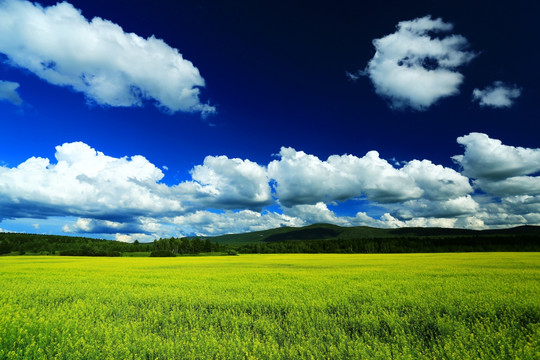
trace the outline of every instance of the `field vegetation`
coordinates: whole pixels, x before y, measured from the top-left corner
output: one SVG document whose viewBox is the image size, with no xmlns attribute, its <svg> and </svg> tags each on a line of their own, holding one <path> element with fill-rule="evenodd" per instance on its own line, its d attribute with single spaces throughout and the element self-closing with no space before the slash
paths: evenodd
<svg viewBox="0 0 540 360">
<path fill-rule="evenodd" d="M 308 254 L 284 255 L 247 255 L 224 257 L 127 258 L 35 256 L 0 257 L 0 359 L 447 359 L 538 359 L 540 350 L 540 253 L 486 253 L 352 255 Z"/>
</svg>

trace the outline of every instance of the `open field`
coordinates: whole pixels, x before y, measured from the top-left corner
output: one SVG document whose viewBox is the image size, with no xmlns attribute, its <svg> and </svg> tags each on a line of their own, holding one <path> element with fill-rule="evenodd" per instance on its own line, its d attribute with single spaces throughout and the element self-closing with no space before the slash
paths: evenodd
<svg viewBox="0 0 540 360">
<path fill-rule="evenodd" d="M 455 253 L 449 254 L 336 255 L 244 255 L 235 257 L 125 258 L 58 257 L 52 256 L 0 257 L 0 359 L 270 359 L 539 359 L 540 352 L 540 253 Z"/>
</svg>

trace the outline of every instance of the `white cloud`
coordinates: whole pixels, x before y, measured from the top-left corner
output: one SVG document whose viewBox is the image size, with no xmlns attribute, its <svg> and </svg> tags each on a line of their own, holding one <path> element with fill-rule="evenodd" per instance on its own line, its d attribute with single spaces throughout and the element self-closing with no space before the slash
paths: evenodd
<svg viewBox="0 0 540 360">
<path fill-rule="evenodd" d="M 49 159 L 32 157 L 15 168 L 0 167 L 0 218 L 67 216 L 77 216 L 82 218 L 79 223 L 65 227 L 66 231 L 110 233 L 128 231 L 146 232 L 139 228 L 138 218 L 173 216 L 206 208 L 225 209 L 261 209 L 273 201 L 270 187 L 265 168 L 249 160 L 229 159 L 224 156 L 206 158 L 203 164 L 195 167 L 191 172 L 193 179 L 171 187 L 160 183 L 164 175 L 160 169 L 141 156 L 114 158 L 97 151 L 82 142 L 75 142 L 56 147 L 56 164 L 51 163 Z"/>
<path fill-rule="evenodd" d="M 388 213 L 383 214 L 379 219 L 374 218 L 368 215 L 364 212 L 359 212 L 354 216 L 338 216 L 323 203 L 318 203 L 314 205 L 297 205 L 290 208 L 285 208 L 284 213 L 295 218 L 304 219 L 305 225 L 316 223 L 329 223 L 341 226 L 366 226 L 382 228 L 419 227 L 453 227 L 462 218 L 440 217 L 434 217 L 427 211 L 428 217 L 419 216 L 409 219 L 399 219 Z"/>
<path fill-rule="evenodd" d="M 182 210 L 182 206 L 177 199 L 168 199 L 168 186 L 158 183 L 164 175 L 160 170 L 141 156 L 134 156 L 130 158 L 113 158 L 96 151 L 84 143 L 76 142 L 56 147 L 57 164 L 51 164 L 48 159 L 32 157 L 15 168 L 0 167 L 0 218 L 66 216 L 71 215 L 95 218 L 107 217 L 109 221 L 117 218 L 177 212 Z"/>
<path fill-rule="evenodd" d="M 453 169 L 434 164 L 428 160 L 413 160 L 405 164 L 405 165 L 400 171 L 414 179 L 416 185 L 423 190 L 423 198 L 430 200 L 443 200 L 461 197 L 470 193 L 473 191 L 468 178 L 460 174 Z"/>
<path fill-rule="evenodd" d="M 380 202 L 395 202 L 420 197 L 423 191 L 416 186 L 413 179 L 396 169 L 385 160 L 380 158 L 376 151 L 371 151 L 361 158 L 351 155 L 332 155 L 325 162 L 315 156 L 290 148 L 282 148 L 280 152 L 281 159 L 272 161 L 268 166 L 269 177 L 276 181 L 276 190 L 280 203 L 287 207 L 304 204 L 315 204 L 319 202 L 329 202 L 337 200 L 345 200 L 363 195 L 367 196 L 370 200 Z"/>
<path fill-rule="evenodd" d="M 451 199 L 438 201 L 434 201 L 427 199 L 411 200 L 395 206 L 394 216 L 401 220 L 410 220 L 421 217 L 424 218 L 453 218 L 473 214 L 479 210 L 479 204 L 469 195 Z"/>
<path fill-rule="evenodd" d="M 454 227 L 458 228 L 471 229 L 480 230 L 485 229 L 487 228 L 483 220 L 478 217 L 476 213 L 475 215 L 462 217 L 458 218 L 454 224 Z"/>
<path fill-rule="evenodd" d="M 509 196 L 502 199 L 500 203 L 488 204 L 493 208 L 501 208 L 507 212 L 519 214 L 531 214 L 540 213 L 540 195 L 517 195 L 515 196 Z"/>
<path fill-rule="evenodd" d="M 63 226 L 62 230 L 67 233 L 94 233 L 105 234 L 128 233 L 141 233 L 150 234 L 156 232 L 156 228 L 153 223 L 148 224 L 147 218 L 140 217 L 131 222 L 122 222 L 106 220 L 86 218 L 78 218 L 74 224 L 67 224 Z"/>
<path fill-rule="evenodd" d="M 489 228 L 501 228 L 514 227 L 523 225 L 527 224 L 527 219 L 522 215 L 503 212 L 497 212 L 481 213 L 477 216 L 482 219 L 483 223 Z"/>
<path fill-rule="evenodd" d="M 473 216 L 480 220 L 485 224 L 484 228 L 504 228 L 525 225 L 540 225 L 540 196 L 522 195 L 506 196 L 494 201 L 494 199 L 488 196 L 483 196 L 477 197 L 482 208 Z"/>
<path fill-rule="evenodd" d="M 116 241 L 127 242 L 131 243 L 137 240 L 141 242 L 149 242 L 156 239 L 156 236 L 154 236 L 142 233 L 125 234 L 117 233 L 119 234 L 115 234 L 115 239 Z"/>
<path fill-rule="evenodd" d="M 272 161 L 268 166 L 269 177 L 276 181 L 276 192 L 281 204 L 286 207 L 297 205 L 345 200 L 356 197 L 365 196 L 371 201 L 382 203 L 392 203 L 421 198 L 440 200 L 455 198 L 468 194 L 473 191 L 468 179 L 452 169 L 434 164 L 427 160 L 420 161 L 416 160 L 409 162 L 402 168 L 398 169 L 391 165 L 387 160 L 381 159 L 376 151 L 371 151 L 361 158 L 351 155 L 332 155 L 325 162 L 315 156 L 289 148 L 282 148 L 280 152 L 281 159 Z"/>
<path fill-rule="evenodd" d="M 306 223 L 301 219 L 273 212 L 265 212 L 261 213 L 249 210 L 243 210 L 238 212 L 230 211 L 218 213 L 207 211 L 197 211 L 191 214 L 175 217 L 171 222 L 177 225 L 182 231 L 184 235 L 208 236 L 226 234 L 265 230 L 285 226 L 302 226 Z"/>
<path fill-rule="evenodd" d="M 52 84 L 69 87 L 76 91 L 84 93 L 87 99 L 98 104 L 114 106 L 141 106 L 144 100 L 152 100 L 161 108 L 169 112 L 200 112 L 204 115 L 215 111 L 214 107 L 200 103 L 199 90 L 205 83 L 198 70 L 190 61 L 184 59 L 177 49 L 170 47 L 163 41 L 152 36 L 145 39 L 133 33 L 126 33 L 119 25 L 97 17 L 89 21 L 79 11 L 66 1 L 53 6 L 45 7 L 23 0 L 5 0 L 0 3 L 0 52 L 6 54 L 11 65 L 26 69 Z"/>
<path fill-rule="evenodd" d="M 350 223 L 344 218 L 339 218 L 334 212 L 329 209 L 326 204 L 322 202 L 317 203 L 312 205 L 296 205 L 292 207 L 288 208 L 284 208 L 284 213 L 292 217 L 304 220 L 307 224 L 320 223 L 329 223 L 339 225 L 345 225 Z"/>
<path fill-rule="evenodd" d="M 475 187 L 481 189 L 486 195 L 476 195 L 475 199 L 479 202 L 480 206 L 474 217 L 486 227 L 491 228 L 515 226 L 526 224 L 539 224 L 540 204 L 540 177 L 526 175 L 532 175 L 540 171 L 540 149 L 534 149 L 504 145 L 500 140 L 492 139 L 484 133 L 473 133 L 458 138 L 458 142 L 465 147 L 464 155 L 453 156 L 454 161 L 463 167 L 463 174 L 475 178 L 474 183 Z"/>
<path fill-rule="evenodd" d="M 176 236 L 180 236 L 175 226 L 171 225 L 169 219 L 165 218 L 154 218 L 141 216 L 130 219 L 123 219 L 123 221 L 113 221 L 100 219 L 84 218 L 79 218 L 62 226 L 62 231 L 69 234 L 98 234 L 111 239 L 111 235 L 116 240 L 124 242 L 131 242 L 135 240 L 144 241 L 151 241 L 158 238 Z"/>
<path fill-rule="evenodd" d="M 500 180 L 516 176 L 529 175 L 540 171 L 540 149 L 535 149 L 503 145 L 501 141 L 496 139 L 491 139 L 488 135 L 481 133 L 471 133 L 468 135 L 457 138 L 457 142 L 465 147 L 465 154 L 453 156 L 454 161 L 463 167 L 463 174 L 473 178 L 491 180 Z"/>
<path fill-rule="evenodd" d="M 285 206 L 291 206 L 301 204 L 314 204 L 321 201 L 343 200 L 349 198 L 360 195 L 359 187 L 360 181 L 358 178 L 351 176 L 347 173 L 341 173 L 339 169 L 329 162 L 325 162 L 316 157 L 294 149 L 282 147 L 279 154 L 280 160 L 272 161 L 268 166 L 268 176 L 276 181 L 276 190 L 280 203 Z"/>
<path fill-rule="evenodd" d="M 429 16 L 424 17 L 398 23 L 396 32 L 378 39 L 373 40 L 376 52 L 362 73 L 368 75 L 373 83 L 378 94 L 390 100 L 392 107 L 397 108 L 403 108 L 410 107 L 417 110 L 425 110 L 441 98 L 459 94 L 459 86 L 463 80 L 463 75 L 456 70 L 460 66 L 466 64 L 476 56 L 472 52 L 464 51 L 468 45 L 467 39 L 459 35 L 450 35 L 442 38 L 432 37 L 430 33 L 449 33 L 453 28 L 453 24 L 445 23 L 441 18 L 433 19 Z"/>
<path fill-rule="evenodd" d="M 514 85 L 514 86 L 507 85 L 500 81 L 496 81 L 493 85 L 486 88 L 482 90 L 475 88 L 473 91 L 473 101 L 479 101 L 480 106 L 487 106 L 496 108 L 511 107 L 515 99 L 521 95 L 521 89 Z"/>
<path fill-rule="evenodd" d="M 22 102 L 22 100 L 17 92 L 18 87 L 19 89 L 19 84 L 15 82 L 5 81 L 0 80 L 0 101 L 4 100 L 10 102 L 15 105 L 20 105 Z"/>
<path fill-rule="evenodd" d="M 528 224 L 535 225 L 540 223 L 540 176 L 531 176 L 540 171 L 540 149 L 534 149 L 504 145 L 500 140 L 492 139 L 485 134 L 479 133 L 471 133 L 456 140 L 465 147 L 465 154 L 452 157 L 454 161 L 463 167 L 463 174 L 475 179 L 473 185 L 483 191 L 486 195 L 476 195 L 475 198 L 480 206 L 474 217 L 487 228 L 498 228 Z"/>
<path fill-rule="evenodd" d="M 161 183 L 164 175 L 160 169 L 140 155 L 118 158 L 108 156 L 81 142 L 69 143 L 56 147 L 56 164 L 45 158 L 33 157 L 13 168 L 0 165 L 0 219 L 20 219 L 35 225 L 37 219 L 48 219 L 47 226 L 63 227 L 63 231 L 74 234 L 100 234 L 126 240 L 197 234 L 210 235 L 260 230 L 283 226 L 299 226 L 320 222 L 349 226 L 401 227 L 406 226 L 433 226 L 479 228 L 501 227 L 540 223 L 540 181 L 533 173 L 540 171 L 540 150 L 508 146 L 484 134 L 472 133 L 457 139 L 465 148 L 464 154 L 453 158 L 463 168 L 462 173 L 425 160 L 415 160 L 392 165 L 373 150 L 362 157 L 350 155 L 332 155 L 326 160 L 289 148 L 281 148 L 279 159 L 273 161 L 266 167 L 246 159 L 230 158 L 223 156 L 209 156 L 191 171 L 192 179 L 172 186 Z M 356 199 L 367 206 L 353 216 L 338 215 L 342 200 Z M 281 210 L 268 211 L 267 205 L 281 205 Z M 11 228 L 16 220 L 7 220 Z M 336 213 L 329 208 L 328 204 L 334 205 Z"/>
<path fill-rule="evenodd" d="M 433 227 L 452 228 L 456 226 L 457 219 L 453 218 L 428 218 L 421 217 L 413 219 L 404 222 L 401 227 Z"/>
<path fill-rule="evenodd" d="M 515 176 L 517 177 L 512 177 L 502 180 L 497 181 L 483 180 L 483 179 L 475 181 L 475 184 L 480 188 L 487 193 L 497 196 L 526 195 L 536 195 L 540 194 L 540 177 L 524 176 Z"/>
<path fill-rule="evenodd" d="M 244 208 L 259 210 L 273 202 L 267 173 L 265 168 L 251 161 L 236 158 L 230 159 L 225 156 L 206 156 L 203 165 L 196 165 L 191 172 L 193 180 L 179 184 L 176 188 L 189 202 L 200 204 L 196 207 L 216 207 L 225 209 Z"/>
<path fill-rule="evenodd" d="M 338 216 L 323 203 L 318 203 L 313 205 L 297 205 L 290 208 L 284 208 L 283 214 L 266 211 L 262 213 L 248 210 L 238 211 L 227 211 L 220 213 L 205 211 L 198 211 L 191 214 L 176 217 L 170 221 L 182 229 L 183 235 L 210 236 L 224 234 L 242 233 L 248 231 L 260 231 L 284 226 L 293 227 L 303 226 L 315 223 L 329 223 L 344 226 L 367 226 L 391 228 L 406 225 L 400 221 L 385 213 L 380 219 L 375 219 L 360 211 L 354 216 Z"/>
<path fill-rule="evenodd" d="M 343 226 L 355 226 L 388 227 L 397 227 L 400 222 L 389 214 L 384 214 L 379 221 L 369 216 L 364 212 L 359 212 L 354 216 L 339 216 L 329 209 L 325 203 L 320 202 L 313 205 L 296 205 L 292 207 L 283 209 L 284 213 L 285 214 L 298 219 L 302 219 L 305 225 L 316 223 L 328 223 Z"/>
</svg>

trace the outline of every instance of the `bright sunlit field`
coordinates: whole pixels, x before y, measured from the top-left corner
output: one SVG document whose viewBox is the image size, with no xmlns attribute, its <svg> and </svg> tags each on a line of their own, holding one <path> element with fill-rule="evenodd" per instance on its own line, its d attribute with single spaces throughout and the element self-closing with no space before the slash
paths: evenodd
<svg viewBox="0 0 540 360">
<path fill-rule="evenodd" d="M 538 359 L 540 354 L 540 253 L 467 253 L 459 254 L 341 255 L 245 255 L 234 257 L 134 258 L 4 257 L 0 257 L 0 359 L 386 359 Z"/>
</svg>

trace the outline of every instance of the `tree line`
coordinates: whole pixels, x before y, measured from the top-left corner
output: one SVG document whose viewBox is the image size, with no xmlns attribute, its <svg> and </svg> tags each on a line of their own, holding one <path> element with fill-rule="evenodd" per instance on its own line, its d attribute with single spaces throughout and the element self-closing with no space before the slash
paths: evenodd
<svg viewBox="0 0 540 360">
<path fill-rule="evenodd" d="M 123 253 L 136 252 L 150 252 L 157 256 L 193 255 L 202 253 L 223 252 L 230 250 L 228 246 L 212 242 L 208 239 L 192 238 L 174 238 L 159 239 L 149 243 L 142 243 L 137 240 L 133 243 L 78 237 L 72 237 L 56 235 L 41 235 L 14 233 L 0 233 L 0 255 L 9 253 L 26 254 L 79 256 L 119 256 Z"/>
<path fill-rule="evenodd" d="M 154 240 L 153 244 L 153 251 L 158 252 L 164 256 L 166 253 L 184 255 L 193 255 L 202 253 L 223 252 L 230 250 L 229 246 L 220 244 L 216 242 L 214 244 L 210 239 L 192 238 L 185 237 L 183 238 L 176 238 L 169 238 Z"/>
<path fill-rule="evenodd" d="M 137 252 L 146 252 L 153 256 L 197 255 L 203 253 L 223 253 L 231 255 L 239 253 L 394 253 L 465 252 L 508 251 L 540 251 L 540 237 L 536 235 L 488 236 L 435 237 L 413 237 L 346 239 L 266 241 L 235 246 L 222 244 L 214 242 L 207 238 L 170 238 L 158 239 L 148 243 L 142 243 L 138 241 L 127 243 L 116 241 L 54 235 L 41 235 L 10 233 L 0 233 L 0 255 L 8 253 L 79 256 L 120 256 L 124 253 Z"/>
<path fill-rule="evenodd" d="M 533 252 L 540 251 L 540 237 L 532 235 L 518 236 L 477 236 L 455 237 L 410 237 L 388 238 L 304 240 L 294 240 L 274 242 L 264 242 L 241 245 L 235 249 L 241 253 L 421 253 L 444 252 L 482 252 L 505 251 L 511 252 L 528 251 Z"/>
</svg>

